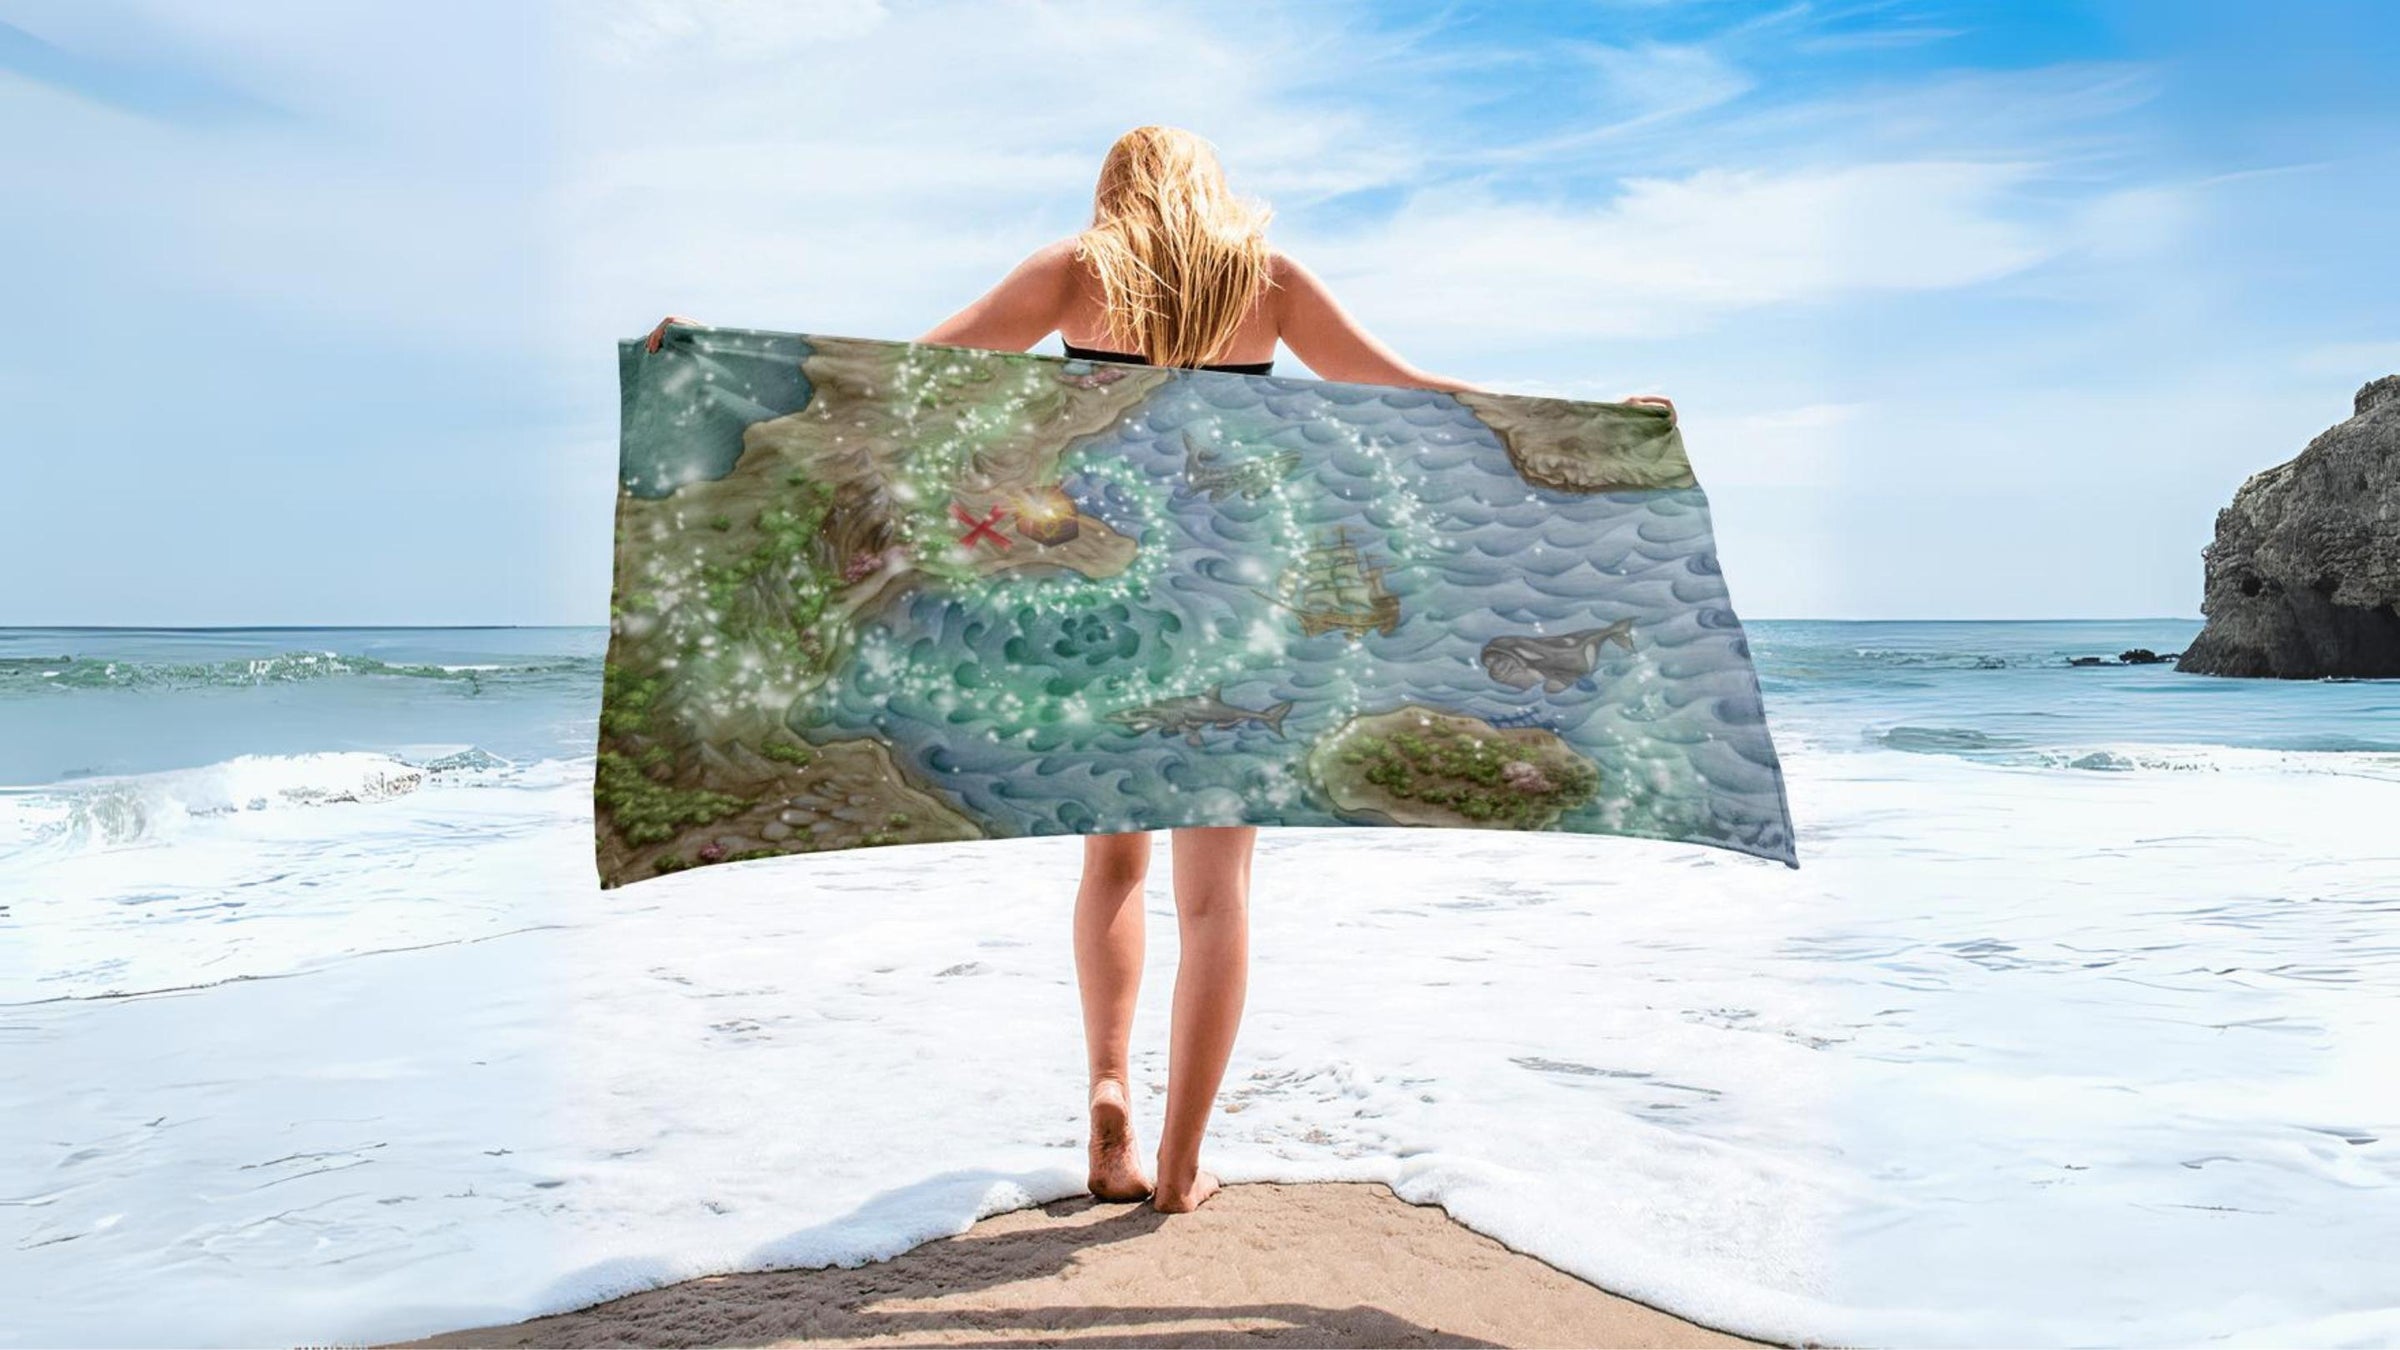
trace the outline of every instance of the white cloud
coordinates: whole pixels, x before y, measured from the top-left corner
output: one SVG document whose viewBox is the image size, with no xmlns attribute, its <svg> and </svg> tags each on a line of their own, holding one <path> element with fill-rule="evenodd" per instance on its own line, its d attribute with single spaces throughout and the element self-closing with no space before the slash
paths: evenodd
<svg viewBox="0 0 2400 1350">
<path fill-rule="evenodd" d="M 1362 83 L 1346 97 L 1327 93 L 1368 63 L 1418 59 L 1366 36 L 1332 68 L 1322 60 L 1348 29 L 1344 10 L 1246 10 L 1236 24 L 1197 6 L 1150 6 L 1136 12 L 1023 3 L 896 9 L 836 4 L 831 24 L 795 17 L 782 6 L 690 6 L 644 0 L 606 7 L 565 50 L 567 331 L 619 335 L 669 309 L 719 321 L 902 338 L 955 310 L 1033 248 L 1083 225 L 1102 154 L 1118 134 L 1147 121 L 1186 125 L 1219 144 L 1239 189 L 1281 204 L 1410 180 L 1423 160 L 1403 128 L 1376 125 Z"/>
<path fill-rule="evenodd" d="M 229 330 L 246 320 L 302 319 L 331 328 L 448 343 L 517 342 L 548 278 L 535 267 L 544 171 L 539 89 L 513 76 L 527 67 L 534 35 L 522 21 L 442 8 L 406 11 L 306 5 L 185 7 L 147 4 L 70 12 L 44 36 L 125 61 L 202 72 L 212 84 L 277 110 L 274 116 L 193 124 L 139 114 L 68 89 L 0 76 L 0 142 L 14 178 L 40 185 L 35 206 L 0 221 L 13 256 L 55 258 L 41 285 L 75 273 L 83 284 L 150 292 L 159 304 L 195 301 L 220 307 Z M 445 70 L 451 82 L 429 94 L 426 71 Z"/>
<path fill-rule="evenodd" d="M 1376 28 L 1371 11 L 1340 5 L 1222 11 L 1166 4 L 1129 12 L 1018 3 L 891 9 L 863 0 L 800 6 L 619 0 L 570 30 L 566 58 L 568 332 L 624 334 L 669 309 L 725 322 L 902 337 L 960 306 L 1036 245 L 1080 227 L 1102 150 L 1120 131 L 1145 120 L 1188 125 L 1218 142 L 1238 187 L 1279 205 L 1278 239 L 1338 285 L 1348 304 L 1403 350 L 1557 339 L 1596 340 L 1704 332 L 1747 310 L 1977 286 L 2075 251 L 2137 250 L 2179 225 L 2177 194 L 2133 188 L 2079 210 L 2090 189 L 2061 186 L 2051 157 L 2097 154 L 2089 123 L 2150 97 L 2146 71 L 2117 64 L 1964 75 L 1728 114 L 1757 84 L 1720 43 L 1571 44 L 1542 55 L 1588 69 L 1589 81 L 1562 85 L 1563 130 L 1514 145 L 1452 126 L 1532 55 Z M 1410 193 L 1392 214 L 1362 221 L 1311 214 L 1325 198 L 1381 187 Z M 1594 180 L 1593 156 L 1631 136 L 1659 171 Z"/>
<path fill-rule="evenodd" d="M 1381 321 L 1474 338 L 1610 338 L 1699 331 L 1742 309 L 1894 291 L 1933 290 L 1971 285 L 2032 267 L 2063 246 L 2057 232 L 2025 219 L 2015 194 L 2036 175 L 2031 164 L 1925 161 L 1873 164 L 1776 173 L 1706 170 L 1683 177 L 1632 180 L 1617 199 L 1598 207 L 1510 202 L 1456 190 L 1418 194 L 1387 223 L 1345 238 L 1324 240 L 1322 271 Z"/>
<path fill-rule="evenodd" d="M 713 59 L 734 63 L 778 61 L 809 42 L 841 41 L 867 34 L 890 17 L 883 0 L 722 0 L 700 5 L 653 0 L 625 0 L 590 16 L 586 51 L 599 59 L 637 66 L 677 48 L 699 47 Z"/>
<path fill-rule="evenodd" d="M 1480 145 L 1458 156 L 1486 166 L 1557 159 L 1568 152 L 1603 145 L 1730 103 L 1755 87 L 1755 81 L 1716 51 L 1702 45 L 1649 42 L 1627 47 L 1588 43 L 1571 44 L 1569 50 L 1589 72 L 1588 82 L 1571 73 L 1561 78 L 1569 85 L 1561 94 L 1564 132 L 1513 145 Z M 1593 126 L 1575 125 L 1586 117 L 1597 119 Z"/>
<path fill-rule="evenodd" d="M 1858 161 L 1949 159 L 2037 161 L 2061 173 L 2071 168 L 2091 187 L 2135 169 L 2156 146 L 2129 117 L 2156 98 L 2163 78 L 2157 67 L 2133 62 L 2066 61 L 2024 68 L 1963 70 L 1852 80 L 1810 96 L 1756 99 L 1699 128 L 1671 149 L 1689 160 L 1757 164 L 1838 155 Z"/>
<path fill-rule="evenodd" d="M 1801 4 L 1705 36 L 1646 42 L 1633 9 L 1606 46 L 1530 38 L 1449 9 L 1403 27 L 1366 0 L 1271 5 L 604 0 L 528 5 L 100 2 L 33 9 L 24 26 L 71 50 L 191 72 L 289 116 L 188 126 L 0 76 L 0 148 L 30 192 L 0 210 L 21 290 L 146 332 L 299 315 L 312 342 L 440 345 L 585 419 L 571 429 L 488 426 L 476 446 L 565 445 L 535 478 L 573 499 L 523 539 L 460 542 L 498 576 L 555 537 L 562 597 L 604 594 L 613 371 L 606 346 L 672 309 L 727 323 L 904 338 L 958 307 L 1034 246 L 1080 226 L 1103 150 L 1131 125 L 1180 123 L 1217 141 L 1238 186 L 1279 206 L 1278 236 L 1395 348 L 1469 379 L 1578 397 L 1672 392 L 1733 544 L 1778 559 L 1792 610 L 1871 607 L 1893 585 L 1792 564 L 1811 537 L 1879 559 L 1961 527 L 1992 492 L 2109 482 L 2110 538 L 2183 537 L 2246 470 L 2288 453 L 2367 377 L 2400 368 L 2400 345 L 2371 300 L 2380 169 L 2273 112 L 2224 104 L 2238 151 L 2171 135 L 2191 101 L 2149 105 L 2177 68 L 2100 60 L 2026 66 L 1931 29 L 1887 29 L 1890 74 L 1827 85 L 1797 52 L 1825 21 Z M 1859 505 L 1867 491 L 1951 493 L 1953 515 Z M 227 378 L 223 405 L 180 410 L 238 438 L 249 393 Z M 225 532 L 278 538 L 270 506 L 225 502 Z M 2212 192 L 2262 162 L 2312 157 L 2286 180 Z M 123 372 L 94 359 L 79 396 L 105 403 Z M 1980 562 L 1906 573 L 1929 591 Z M 57 363 L 37 383 L 54 394 L 86 376 Z M 2208 476 L 2204 501 L 2174 499 L 2175 486 Z"/>
</svg>

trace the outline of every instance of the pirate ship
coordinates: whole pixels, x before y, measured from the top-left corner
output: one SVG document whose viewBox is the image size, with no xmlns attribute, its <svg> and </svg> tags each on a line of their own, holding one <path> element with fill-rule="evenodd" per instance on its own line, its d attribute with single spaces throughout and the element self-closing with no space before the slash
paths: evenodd
<svg viewBox="0 0 2400 1350">
<path fill-rule="evenodd" d="M 1366 560 L 1349 538 L 1346 527 L 1337 527 L 1331 542 L 1312 547 L 1282 576 L 1277 595 L 1268 598 L 1297 615 L 1304 635 L 1311 636 L 1336 630 L 1359 637 L 1369 631 L 1395 632 L 1400 620 L 1399 598 L 1384 587 L 1385 569 Z"/>
</svg>

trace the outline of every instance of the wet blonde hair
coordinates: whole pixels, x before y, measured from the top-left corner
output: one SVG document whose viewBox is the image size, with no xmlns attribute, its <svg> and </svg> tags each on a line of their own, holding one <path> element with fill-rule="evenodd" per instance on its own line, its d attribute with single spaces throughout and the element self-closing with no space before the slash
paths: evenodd
<svg viewBox="0 0 2400 1350">
<path fill-rule="evenodd" d="M 1095 191 L 1093 224 L 1077 236 L 1076 258 L 1089 264 L 1099 280 L 1109 340 L 1113 349 L 1144 355 L 1155 365 L 1189 367 L 1209 362 L 1227 346 L 1271 280 L 1265 229 L 1273 211 L 1263 203 L 1237 198 L 1230 192 L 1212 145 L 1186 130 L 1145 125 L 1123 135 L 1109 150 Z"/>
</svg>

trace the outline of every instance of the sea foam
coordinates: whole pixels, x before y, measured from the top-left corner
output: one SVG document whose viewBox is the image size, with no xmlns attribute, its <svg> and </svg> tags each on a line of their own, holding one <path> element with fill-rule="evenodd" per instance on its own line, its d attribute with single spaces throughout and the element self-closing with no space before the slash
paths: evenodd
<svg viewBox="0 0 2400 1350">
<path fill-rule="evenodd" d="M 1766 1339 L 1858 1344 L 2182 1344 L 2204 1339 L 2390 1342 L 2389 1199 L 2400 1187 L 2400 1089 L 2377 1067 L 2396 1035 L 2399 781 L 2238 755 L 2215 772 L 2113 772 L 1878 750 L 1790 754 L 1804 870 L 1641 841 L 1436 831 L 1266 830 L 1254 877 L 1251 1004 L 1211 1132 L 1210 1164 L 1231 1180 L 1375 1179 L 1575 1274 L 1685 1316 Z M 1004 1208 L 1072 1194 L 1078 1176 L 1082 1057 L 1069 941 L 1074 839 L 895 849 L 731 866 L 612 893 L 592 888 L 586 760 L 360 802 L 197 817 L 171 846 L 51 855 L 10 871 L 11 961 L 13 1105 L 0 1137 L 1 1232 L 18 1254 L 0 1274 L 14 1344 L 378 1340 L 530 1316 L 709 1272 L 875 1260 Z M 1132 1060 L 1139 1130 L 1156 1140 L 1175 927 L 1162 856 L 1146 903 L 1153 945 Z"/>
</svg>

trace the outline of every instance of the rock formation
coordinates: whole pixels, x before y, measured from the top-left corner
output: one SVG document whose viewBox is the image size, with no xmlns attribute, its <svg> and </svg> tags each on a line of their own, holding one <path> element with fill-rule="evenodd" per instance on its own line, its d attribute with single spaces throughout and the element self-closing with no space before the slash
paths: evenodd
<svg viewBox="0 0 2400 1350">
<path fill-rule="evenodd" d="M 2214 541 L 2205 551 L 2204 631 L 2177 662 L 2179 671 L 2250 677 L 2400 677 L 2400 374 L 2374 380 L 2357 392 L 2354 416 L 2325 431 L 2294 459 L 2250 477 L 2217 519 Z"/>
</svg>

